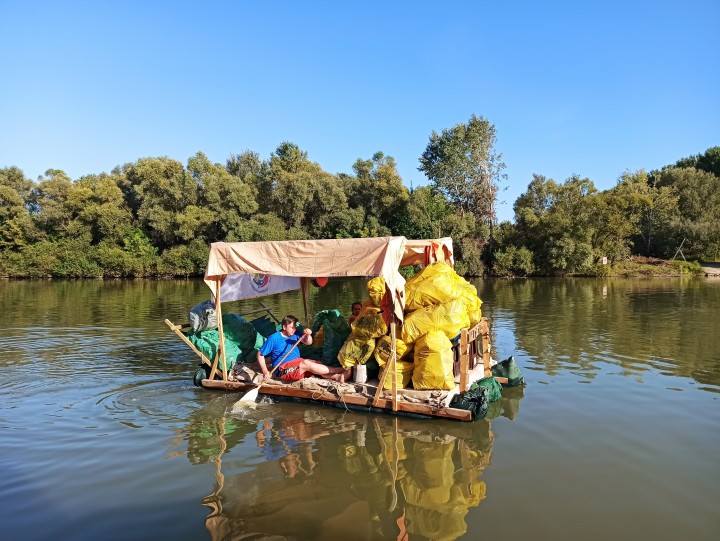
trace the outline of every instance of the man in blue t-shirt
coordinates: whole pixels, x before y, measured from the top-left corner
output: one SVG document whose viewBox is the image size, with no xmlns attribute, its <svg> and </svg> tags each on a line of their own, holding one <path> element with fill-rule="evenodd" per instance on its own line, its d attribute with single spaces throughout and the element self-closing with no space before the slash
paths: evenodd
<svg viewBox="0 0 720 541">
<path fill-rule="evenodd" d="M 318 361 L 301 358 L 297 348 L 291 349 L 298 342 L 308 345 L 312 345 L 312 330 L 307 328 L 301 334 L 297 329 L 297 318 L 291 315 L 283 317 L 281 330 L 271 335 L 258 352 L 257 359 L 265 378 L 269 378 L 270 374 L 266 362 L 266 356 L 270 356 L 273 371 L 276 367 L 280 380 L 299 380 L 305 377 L 316 375 L 329 379 L 344 381 L 350 376 L 351 371 L 336 367 L 329 367 Z M 281 366 L 276 366 L 282 362 Z"/>
</svg>

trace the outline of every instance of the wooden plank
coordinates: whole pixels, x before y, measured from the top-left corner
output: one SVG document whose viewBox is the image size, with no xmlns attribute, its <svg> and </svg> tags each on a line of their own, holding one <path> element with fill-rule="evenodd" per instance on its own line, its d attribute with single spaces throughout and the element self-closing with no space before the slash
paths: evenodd
<svg viewBox="0 0 720 541">
<path fill-rule="evenodd" d="M 495 376 L 495 379 L 498 383 L 503 384 L 508 384 L 509 380 L 507 377 L 503 377 Z"/>
<path fill-rule="evenodd" d="M 208 365 L 208 366 L 212 366 L 212 363 L 198 350 L 180 330 L 183 327 L 180 325 L 174 325 L 169 319 L 165 319 L 165 322 L 175 334 L 179 337 L 201 358 L 202 362 Z"/>
<path fill-rule="evenodd" d="M 464 421 L 472 421 L 472 415 L 470 411 L 444 407 L 439 408 L 425 404 L 398 401 L 394 410 L 392 400 L 383 398 L 377 399 L 359 395 L 345 395 L 341 398 L 330 392 L 298 388 L 288 385 L 265 385 L 260 388 L 259 393 L 271 395 L 288 396 L 305 399 L 316 402 L 318 401 L 337 402 L 368 407 L 374 407 L 395 411 L 401 411 Z"/>
<path fill-rule="evenodd" d="M 379 407 L 378 405 L 385 383 L 387 377 L 390 364 L 388 359 L 382 369 L 382 370 L 376 392 L 374 396 L 373 403 L 373 407 Z"/>
<path fill-rule="evenodd" d="M 201 385 L 203 388 L 224 390 L 242 392 L 246 392 L 258 386 L 254 384 L 244 382 L 203 379 Z"/>
<path fill-rule="evenodd" d="M 468 330 L 464 328 L 461 332 L 460 343 L 460 375 L 459 390 L 461 393 L 466 391 L 468 387 L 469 357 Z"/>
</svg>

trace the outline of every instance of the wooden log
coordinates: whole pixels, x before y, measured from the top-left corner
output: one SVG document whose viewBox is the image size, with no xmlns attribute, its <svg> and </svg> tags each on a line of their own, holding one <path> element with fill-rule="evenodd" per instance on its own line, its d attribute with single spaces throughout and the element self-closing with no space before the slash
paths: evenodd
<svg viewBox="0 0 720 541">
<path fill-rule="evenodd" d="M 383 398 L 376 399 L 361 395 L 347 394 L 340 397 L 328 391 L 304 389 L 287 385 L 266 385 L 261 387 L 260 394 L 283 396 L 288 396 L 305 399 L 315 402 L 320 401 L 337 402 L 366 407 L 375 407 L 392 411 L 399 411 L 466 421 L 472 421 L 472 413 L 466 410 L 444 407 L 437 407 L 426 404 L 397 401 L 396 410 L 393 410 L 392 400 Z"/>
<path fill-rule="evenodd" d="M 212 366 L 212 363 L 197 349 L 195 345 L 191 343 L 188 339 L 180 330 L 183 327 L 180 325 L 174 325 L 169 319 L 165 319 L 165 322 L 172 331 L 179 337 L 201 358 L 202 362 L 208 365 L 208 366 Z"/>
<path fill-rule="evenodd" d="M 205 388 L 212 389 L 229 390 L 227 391 L 247 392 L 257 387 L 256 384 L 246 382 L 230 381 L 203 379 L 201 382 L 201 386 Z"/>
</svg>

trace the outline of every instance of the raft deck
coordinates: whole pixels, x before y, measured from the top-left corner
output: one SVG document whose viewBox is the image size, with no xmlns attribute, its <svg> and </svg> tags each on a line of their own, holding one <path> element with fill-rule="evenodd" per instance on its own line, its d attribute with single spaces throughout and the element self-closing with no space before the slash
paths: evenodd
<svg viewBox="0 0 720 541">
<path fill-rule="evenodd" d="M 470 329 L 463 329 L 457 343 L 453 348 L 455 359 L 454 363 L 455 385 L 454 390 L 422 390 L 398 388 L 395 401 L 392 391 L 387 389 L 378 390 L 380 383 L 378 379 L 371 379 L 364 383 L 350 382 L 341 383 L 317 377 L 309 377 L 298 381 L 288 382 L 273 380 L 261 385 L 258 394 L 293 398 L 315 402 L 337 403 L 362 409 L 377 409 L 392 412 L 397 411 L 426 416 L 447 418 L 464 421 L 472 421 L 472 412 L 464 409 L 451 408 L 449 404 L 454 396 L 467 390 L 474 382 L 491 375 L 490 362 L 489 328 L 487 319 L 483 318 L 478 324 Z M 257 387 L 254 383 L 239 381 L 217 380 L 203 379 L 201 384 L 204 388 L 240 392 L 246 392 Z"/>
</svg>

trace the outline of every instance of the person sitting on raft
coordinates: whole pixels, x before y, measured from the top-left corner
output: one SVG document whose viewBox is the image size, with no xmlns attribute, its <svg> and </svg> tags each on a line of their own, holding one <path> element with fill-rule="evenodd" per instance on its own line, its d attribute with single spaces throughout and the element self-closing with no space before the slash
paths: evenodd
<svg viewBox="0 0 720 541">
<path fill-rule="evenodd" d="M 360 302 L 356 302 L 352 304 L 351 309 L 351 315 L 348 320 L 348 323 L 352 323 L 359 315 L 362 309 L 362 305 Z"/>
<path fill-rule="evenodd" d="M 281 321 L 282 328 L 270 336 L 258 352 L 257 359 L 264 377 L 269 379 L 270 375 L 265 359 L 269 354 L 273 370 L 282 360 L 282 365 L 276 369 L 280 380 L 293 381 L 314 375 L 338 381 L 345 381 L 351 375 L 351 370 L 346 370 L 340 367 L 329 367 L 318 361 L 301 358 L 297 348 L 290 351 L 297 342 L 308 345 L 312 344 L 312 330 L 306 327 L 301 335 L 297 329 L 297 317 L 288 314 Z"/>
</svg>

